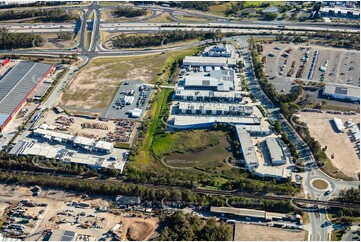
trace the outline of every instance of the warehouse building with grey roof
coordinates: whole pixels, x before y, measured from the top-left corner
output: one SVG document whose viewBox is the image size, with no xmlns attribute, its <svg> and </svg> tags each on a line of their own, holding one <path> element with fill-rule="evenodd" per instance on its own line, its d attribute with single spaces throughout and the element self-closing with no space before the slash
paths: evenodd
<svg viewBox="0 0 361 242">
<path fill-rule="evenodd" d="M 2 76 L 0 76 L 0 132 L 2 132 L 9 123 L 17 114 L 37 87 L 51 72 L 55 68 L 49 64 L 30 62 L 21 62 L 8 71 Z"/>
</svg>

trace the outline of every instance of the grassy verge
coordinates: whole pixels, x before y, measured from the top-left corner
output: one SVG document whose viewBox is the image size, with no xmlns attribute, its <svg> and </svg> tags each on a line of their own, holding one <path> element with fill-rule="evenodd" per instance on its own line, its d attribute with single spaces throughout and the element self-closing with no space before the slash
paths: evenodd
<svg viewBox="0 0 361 242">
<path fill-rule="evenodd" d="M 355 180 L 355 179 L 350 177 L 346 175 L 332 164 L 331 160 L 327 158 L 324 162 L 324 166 L 323 166 L 319 168 L 328 175 L 332 177 L 337 179 L 341 179 L 349 181 Z"/>
<path fill-rule="evenodd" d="M 341 239 L 343 234 L 344 234 L 342 230 L 341 230 L 335 229 L 337 230 L 333 230 L 331 234 L 331 241 L 340 241 Z"/>
<path fill-rule="evenodd" d="M 85 32 L 85 36 L 84 40 L 85 42 L 84 44 L 86 49 L 89 49 L 91 40 L 92 32 L 87 30 Z"/>
</svg>

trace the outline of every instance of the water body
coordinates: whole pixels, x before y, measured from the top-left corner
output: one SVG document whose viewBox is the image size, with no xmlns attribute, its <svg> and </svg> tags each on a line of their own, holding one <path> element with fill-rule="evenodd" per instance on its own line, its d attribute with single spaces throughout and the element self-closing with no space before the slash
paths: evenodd
<svg viewBox="0 0 361 242">
<path fill-rule="evenodd" d="M 232 156 L 232 152 L 230 147 L 231 147 L 226 137 L 220 137 L 220 143 L 214 146 L 210 146 L 203 150 L 202 151 L 194 152 L 179 153 L 175 152 L 165 156 L 164 160 L 168 165 L 176 167 L 193 167 L 201 165 L 211 161 L 222 161 L 229 156 Z"/>
</svg>

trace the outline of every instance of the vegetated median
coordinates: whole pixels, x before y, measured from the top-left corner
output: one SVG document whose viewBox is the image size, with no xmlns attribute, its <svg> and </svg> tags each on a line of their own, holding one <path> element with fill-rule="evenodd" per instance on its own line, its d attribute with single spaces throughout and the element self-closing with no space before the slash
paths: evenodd
<svg viewBox="0 0 361 242">
<path fill-rule="evenodd" d="M 0 12 L 0 21 L 16 20 L 27 19 L 31 18 L 33 23 L 34 22 L 68 22 L 76 20 L 80 19 L 79 18 L 79 17 L 64 10 L 60 9 L 36 9 L 38 10 L 33 9 L 35 10 L 31 10 L 15 11 L 14 10 L 4 11 Z"/>
<path fill-rule="evenodd" d="M 44 44 L 44 40 L 42 39 L 40 35 L 38 35 L 30 33 L 11 33 L 5 28 L 0 28 L 0 49 L 10 49 L 27 48 L 40 47 Z"/>
<path fill-rule="evenodd" d="M 115 37 L 111 40 L 113 47 L 118 48 L 134 48 L 156 46 L 167 45 L 165 44 L 171 43 L 194 39 L 204 40 L 205 39 L 221 39 L 223 35 L 220 31 L 208 32 L 196 31 L 192 30 L 190 31 L 175 30 L 171 31 L 163 31 L 159 33 L 149 34 L 122 34 Z"/>
</svg>

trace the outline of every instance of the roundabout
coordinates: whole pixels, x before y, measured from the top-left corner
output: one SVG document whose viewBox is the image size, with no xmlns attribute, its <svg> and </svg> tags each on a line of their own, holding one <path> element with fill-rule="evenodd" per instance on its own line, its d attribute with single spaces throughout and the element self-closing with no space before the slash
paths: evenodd
<svg viewBox="0 0 361 242">
<path fill-rule="evenodd" d="M 317 179 L 312 179 L 310 182 L 311 187 L 316 190 L 322 191 L 329 190 L 331 188 L 331 184 L 327 181 L 323 179 L 319 178 L 315 178 Z"/>
</svg>

